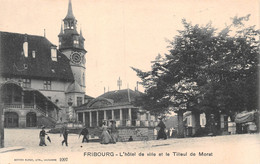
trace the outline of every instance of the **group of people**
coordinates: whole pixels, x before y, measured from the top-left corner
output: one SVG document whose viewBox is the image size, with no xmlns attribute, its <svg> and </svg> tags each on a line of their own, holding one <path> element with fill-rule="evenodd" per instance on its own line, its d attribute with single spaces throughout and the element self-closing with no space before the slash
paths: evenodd
<svg viewBox="0 0 260 164">
<path fill-rule="evenodd" d="M 111 126 L 109 128 L 106 124 L 106 122 L 103 122 L 102 127 L 102 132 L 100 138 L 100 143 L 103 144 L 107 144 L 111 143 L 115 144 L 117 142 L 118 130 L 117 132 L 116 122 L 113 120 L 109 121 L 111 122 Z"/>
<path fill-rule="evenodd" d="M 103 144 L 107 144 L 111 143 L 115 144 L 117 141 L 118 135 L 118 131 L 116 126 L 116 122 L 114 120 L 110 120 L 111 124 L 109 127 L 107 126 L 105 120 L 102 124 L 102 132 L 100 136 L 100 143 Z M 157 140 L 162 139 L 167 139 L 167 134 L 166 136 L 165 129 L 166 127 L 161 118 L 160 121 L 158 125 L 156 126 L 160 127 L 160 129 L 158 133 Z M 63 146 L 65 142 L 65 145 L 68 146 L 68 134 L 69 132 L 66 126 L 65 126 L 61 128 L 61 131 L 60 136 L 63 136 L 62 146 Z M 40 138 L 40 142 L 39 146 L 47 146 L 45 141 L 45 137 L 47 134 L 45 131 L 45 127 L 43 126 L 41 131 L 40 132 L 39 136 Z M 85 126 L 81 131 L 79 135 L 79 139 L 82 134 L 83 136 L 82 143 L 87 142 L 89 142 L 88 135 L 89 133 L 87 128 Z M 132 135 L 131 137 L 130 135 L 129 141 L 133 141 Z M 50 141 L 50 138 L 47 139 Z"/>
<path fill-rule="evenodd" d="M 42 126 L 42 129 L 39 134 L 40 141 L 39 146 L 47 146 L 46 142 L 45 141 L 45 136 L 47 136 L 47 138 L 51 143 L 51 141 L 48 135 L 45 130 L 45 128 L 46 127 Z M 68 145 L 68 135 L 69 131 L 66 126 L 63 126 L 61 129 L 60 133 L 60 137 L 63 136 L 62 146 L 64 145 L 64 142 L 67 147 Z M 84 127 L 81 131 L 79 135 L 79 139 L 82 134 L 83 136 L 82 143 L 87 142 L 89 142 L 88 135 L 88 131 L 86 127 Z"/>
<path fill-rule="evenodd" d="M 102 132 L 100 138 L 100 143 L 103 144 L 113 143 L 114 145 L 117 141 L 118 131 L 117 132 L 116 122 L 112 120 L 111 122 L 111 126 L 109 128 L 106 124 L 106 122 L 103 122 L 102 127 Z M 61 129 L 60 133 L 60 137 L 63 136 L 62 147 L 65 143 L 66 146 L 68 146 L 68 135 L 69 131 L 66 126 L 63 126 Z M 45 136 L 48 135 L 45 130 L 45 127 L 43 126 L 41 131 L 40 132 L 39 136 L 40 140 L 39 146 L 47 146 L 45 140 Z M 89 133 L 87 128 L 85 127 L 84 127 L 79 134 L 79 139 L 81 135 L 83 136 L 82 141 L 82 143 L 87 142 L 89 142 L 89 138 L 88 137 Z M 49 141 L 51 140 L 48 137 Z"/>
</svg>

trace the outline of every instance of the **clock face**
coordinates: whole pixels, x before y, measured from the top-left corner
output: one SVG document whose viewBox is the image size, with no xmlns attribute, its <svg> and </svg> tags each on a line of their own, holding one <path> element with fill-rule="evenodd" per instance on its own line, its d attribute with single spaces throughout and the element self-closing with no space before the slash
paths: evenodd
<svg viewBox="0 0 260 164">
<path fill-rule="evenodd" d="M 72 53 L 71 57 L 71 61 L 76 64 L 80 64 L 82 59 L 81 60 L 81 55 L 79 53 L 75 52 L 73 53 Z"/>
</svg>

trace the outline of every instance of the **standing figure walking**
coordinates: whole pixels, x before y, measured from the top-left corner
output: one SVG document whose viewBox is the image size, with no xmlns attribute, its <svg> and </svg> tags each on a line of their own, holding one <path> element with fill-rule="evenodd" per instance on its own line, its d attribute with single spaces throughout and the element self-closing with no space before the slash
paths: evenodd
<svg viewBox="0 0 260 164">
<path fill-rule="evenodd" d="M 103 121 L 102 129 L 102 133 L 100 137 L 100 143 L 103 144 L 108 144 L 110 142 L 111 138 L 111 137 L 108 132 L 108 128 L 105 121 L 104 123 Z"/>
<path fill-rule="evenodd" d="M 45 133 L 45 128 L 46 127 L 42 126 L 42 129 L 39 134 L 40 141 L 39 146 L 47 146 L 45 142 L 45 135 L 47 135 L 46 131 Z"/>
<path fill-rule="evenodd" d="M 111 134 L 110 132 L 111 138 L 111 143 L 114 143 L 115 144 L 117 140 L 117 131 L 116 122 L 113 120 L 109 121 L 111 122 L 110 130 Z"/>
<path fill-rule="evenodd" d="M 67 147 L 68 145 L 68 130 L 66 126 L 64 126 L 61 131 L 60 138 L 62 134 L 63 136 L 62 146 L 63 146 L 64 142 Z"/>
<path fill-rule="evenodd" d="M 166 136 L 165 129 L 166 127 L 162 120 L 162 118 L 160 118 L 160 121 L 158 125 L 156 126 L 160 127 L 160 129 L 158 133 L 157 140 L 162 139 L 160 138 L 164 139 L 167 139 L 167 134 Z"/>
<path fill-rule="evenodd" d="M 89 132 L 88 133 L 87 127 L 84 127 L 81 131 L 79 135 L 80 138 L 80 135 L 83 135 L 82 143 L 87 142 L 89 142 L 88 136 Z"/>
</svg>

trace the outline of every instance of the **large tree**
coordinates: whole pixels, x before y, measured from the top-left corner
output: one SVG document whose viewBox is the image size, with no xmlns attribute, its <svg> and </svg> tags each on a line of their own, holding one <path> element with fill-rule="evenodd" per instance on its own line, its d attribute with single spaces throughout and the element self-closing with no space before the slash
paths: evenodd
<svg viewBox="0 0 260 164">
<path fill-rule="evenodd" d="M 204 111 L 207 117 L 211 114 L 219 115 L 221 112 L 232 116 L 236 112 L 244 110 L 252 110 L 257 108 L 257 90 L 258 51 L 259 43 L 257 39 L 259 35 L 259 31 L 255 30 L 254 26 L 244 27 L 243 22 L 248 20 L 249 16 L 239 18 L 233 17 L 233 23 L 219 32 L 210 23 L 205 26 L 193 25 L 185 20 L 183 20 L 184 30 L 180 30 L 178 35 L 171 41 L 169 41 L 169 53 L 164 56 L 158 55 L 152 65 L 151 71 L 145 72 L 139 69 L 133 68 L 141 79 L 145 89 L 145 93 L 142 98 L 137 103 L 146 109 L 150 110 L 154 113 L 165 113 L 172 110 L 178 114 L 179 118 L 179 136 L 183 137 L 183 130 L 182 115 L 187 110 L 199 113 Z"/>
</svg>

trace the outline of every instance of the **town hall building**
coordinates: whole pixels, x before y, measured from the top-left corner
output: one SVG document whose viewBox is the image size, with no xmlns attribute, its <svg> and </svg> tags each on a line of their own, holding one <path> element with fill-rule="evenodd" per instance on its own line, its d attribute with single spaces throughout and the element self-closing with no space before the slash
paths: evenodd
<svg viewBox="0 0 260 164">
<path fill-rule="evenodd" d="M 3 121 L 0 125 L 6 128 L 15 128 L 38 127 L 45 126 L 57 130 L 66 123 L 67 127 L 76 129 L 87 126 L 91 135 L 99 136 L 100 131 L 100 127 L 105 120 L 109 126 L 111 120 L 116 121 L 119 132 L 120 141 L 127 141 L 130 136 L 135 140 L 154 139 L 154 130 L 158 123 L 156 117 L 145 110 L 135 106 L 134 102 L 142 93 L 128 89 L 107 92 L 95 98 L 86 95 L 86 88 L 85 84 L 86 70 L 85 65 L 87 52 L 84 47 L 84 38 L 81 30 L 77 30 L 77 21 L 73 13 L 71 0 L 69 0 L 67 14 L 63 20 L 60 31 L 58 35 L 59 45 L 57 46 L 53 44 L 44 36 L 39 36 L 26 34 L 14 33 L 0 31 L 0 104 Z"/>
<path fill-rule="evenodd" d="M 84 104 L 86 98 L 92 99 L 92 97 L 85 95 L 85 63 L 86 61 L 85 56 L 87 52 L 84 47 L 84 38 L 81 29 L 78 33 L 77 25 L 77 21 L 73 13 L 71 1 L 69 1 L 67 14 L 63 21 L 60 32 L 58 35 L 59 41 L 58 47 L 50 42 L 45 36 L 38 36 L 34 35 L 4 32 L 0 31 L 0 97 L 4 111 L 4 127 L 38 127 L 42 125 L 53 127 L 58 122 L 67 122 L 74 113 L 69 111 L 69 107 L 75 107 Z"/>
</svg>

